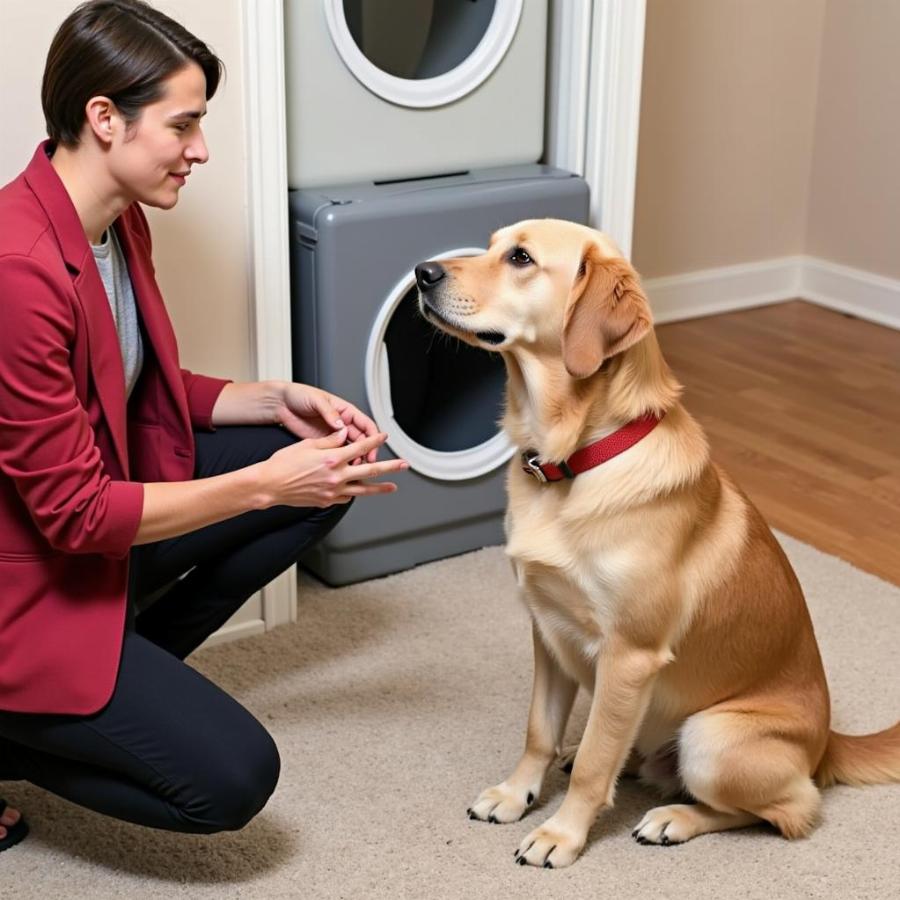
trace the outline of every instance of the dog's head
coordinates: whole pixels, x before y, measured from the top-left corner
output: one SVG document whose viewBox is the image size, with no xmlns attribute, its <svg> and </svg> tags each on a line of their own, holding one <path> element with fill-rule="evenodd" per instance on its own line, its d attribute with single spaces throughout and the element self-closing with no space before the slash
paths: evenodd
<svg viewBox="0 0 900 900">
<path fill-rule="evenodd" d="M 617 355 L 643 338 L 652 327 L 652 316 L 636 273 L 606 234 L 565 220 L 526 220 L 495 232 L 484 255 L 425 262 L 416 267 L 420 311 L 435 326 L 469 343 L 490 350 L 513 351 L 522 345 L 560 355 L 568 373 L 579 380 L 595 373 L 605 360 Z"/>
</svg>

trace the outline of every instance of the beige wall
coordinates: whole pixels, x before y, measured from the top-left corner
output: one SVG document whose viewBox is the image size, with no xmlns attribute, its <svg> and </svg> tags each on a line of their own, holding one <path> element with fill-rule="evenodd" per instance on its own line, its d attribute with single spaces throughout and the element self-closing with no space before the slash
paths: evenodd
<svg viewBox="0 0 900 900">
<path fill-rule="evenodd" d="M 154 239 L 154 259 L 159 280 L 178 335 L 183 364 L 198 371 L 243 380 L 253 377 L 250 322 L 246 166 L 244 145 L 243 88 L 239 0 L 159 0 L 154 4 L 206 41 L 225 62 L 229 74 L 210 104 L 204 127 L 211 154 L 210 162 L 194 171 L 178 205 L 171 211 L 148 210 Z M 4 122 L 0 153 L 0 185 L 9 181 L 27 164 L 37 143 L 46 136 L 40 105 L 40 84 L 47 48 L 58 25 L 77 4 L 72 0 L 41 0 L 29 3 L 18 0 L 0 0 L 0 121 Z"/>
<path fill-rule="evenodd" d="M 896 279 L 900 278 L 900 48 L 900 2 L 896 0 L 829 0 L 825 24 L 812 168 L 806 251 L 810 254 Z"/>
<path fill-rule="evenodd" d="M 900 277 L 900 174 L 897 161 L 900 157 L 900 2 L 896 0 L 648 0 L 633 258 L 646 277 L 670 275 L 736 263 L 803 253 L 896 279 Z"/>
<path fill-rule="evenodd" d="M 633 254 L 636 265 L 645 277 L 668 275 L 803 252 L 805 241 L 808 193 L 825 0 L 648 0 L 647 11 Z"/>
</svg>

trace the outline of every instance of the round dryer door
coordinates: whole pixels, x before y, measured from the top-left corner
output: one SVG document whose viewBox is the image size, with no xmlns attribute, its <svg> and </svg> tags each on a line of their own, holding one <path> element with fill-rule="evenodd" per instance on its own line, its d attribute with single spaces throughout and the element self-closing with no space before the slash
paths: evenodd
<svg viewBox="0 0 900 900">
<path fill-rule="evenodd" d="M 397 456 L 408 460 L 412 469 L 431 478 L 452 482 L 477 477 L 495 469 L 511 458 L 515 448 L 497 424 L 501 416 L 506 371 L 500 355 L 479 349 L 435 330 L 419 313 L 414 271 L 410 271 L 393 289 L 378 312 L 369 340 L 365 365 L 366 390 L 371 411 L 380 429 L 389 433 L 388 443 Z M 430 257 L 436 259 L 483 254 L 483 249 L 465 248 Z"/>
<path fill-rule="evenodd" d="M 396 104 L 413 108 L 436 107 L 452 102 L 476 89 L 491 75 L 509 48 L 519 23 L 523 0 L 324 0 L 329 33 L 343 61 L 358 80 L 376 95 Z"/>
</svg>

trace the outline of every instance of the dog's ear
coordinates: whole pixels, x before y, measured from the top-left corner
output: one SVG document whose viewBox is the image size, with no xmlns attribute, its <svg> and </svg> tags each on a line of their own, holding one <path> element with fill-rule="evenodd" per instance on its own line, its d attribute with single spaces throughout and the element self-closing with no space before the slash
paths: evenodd
<svg viewBox="0 0 900 900">
<path fill-rule="evenodd" d="M 581 262 L 570 292 L 565 312 L 562 339 L 563 360 L 569 374 L 576 378 L 585 378 L 595 373 L 606 359 L 624 351 L 645 336 L 653 325 L 649 304 L 641 288 L 639 276 L 627 261 L 621 258 L 603 258 L 597 246 L 591 243 L 583 252 Z"/>
</svg>

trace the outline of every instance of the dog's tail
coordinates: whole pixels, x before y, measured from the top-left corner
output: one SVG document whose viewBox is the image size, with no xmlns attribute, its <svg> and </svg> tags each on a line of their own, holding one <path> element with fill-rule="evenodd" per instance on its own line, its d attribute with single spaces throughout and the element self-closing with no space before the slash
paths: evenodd
<svg viewBox="0 0 900 900">
<path fill-rule="evenodd" d="M 900 781 L 900 721 L 879 733 L 864 735 L 846 735 L 831 731 L 825 753 L 814 776 L 817 784 L 822 788 L 838 783 L 856 786 Z"/>
</svg>

